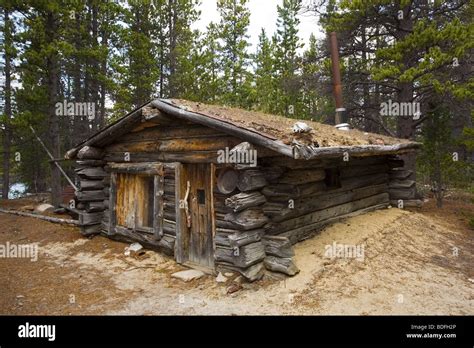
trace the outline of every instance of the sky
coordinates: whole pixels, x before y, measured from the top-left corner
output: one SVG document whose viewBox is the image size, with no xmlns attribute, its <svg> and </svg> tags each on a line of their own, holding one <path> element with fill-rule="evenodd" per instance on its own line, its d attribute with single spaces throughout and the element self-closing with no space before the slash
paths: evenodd
<svg viewBox="0 0 474 348">
<path fill-rule="evenodd" d="M 258 35 L 260 34 L 262 27 L 266 30 L 268 36 L 272 36 L 276 30 L 277 12 L 277 5 L 281 5 L 282 0 L 249 0 L 247 5 L 251 13 L 248 33 L 250 42 L 252 46 L 251 50 L 255 50 L 258 42 Z M 198 29 L 202 31 L 206 31 L 206 26 L 212 21 L 217 23 L 220 19 L 217 9 L 217 0 L 201 0 L 200 11 L 201 9 L 201 19 L 194 25 L 193 29 Z M 300 21 L 299 30 L 299 34 L 302 43 L 307 44 L 312 32 L 319 38 L 324 36 L 317 22 L 317 18 L 313 15 L 304 14 L 299 16 Z M 310 1 L 306 0 L 303 4 Z"/>
</svg>

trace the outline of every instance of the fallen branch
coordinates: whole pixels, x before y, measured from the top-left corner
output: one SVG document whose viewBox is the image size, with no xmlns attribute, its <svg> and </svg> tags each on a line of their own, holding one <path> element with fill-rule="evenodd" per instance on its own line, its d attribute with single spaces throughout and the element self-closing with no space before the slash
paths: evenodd
<svg viewBox="0 0 474 348">
<path fill-rule="evenodd" d="M 139 269 L 154 268 L 156 268 L 156 266 L 138 266 L 134 267 L 126 269 L 121 269 L 124 271 L 129 271 Z"/>
<path fill-rule="evenodd" d="M 57 218 L 53 217 L 36 214 L 29 213 L 18 211 L 1 209 L 0 207 L 0 212 L 3 213 L 29 217 L 41 219 L 49 222 L 65 224 L 69 224 L 79 226 L 80 224 L 78 220 L 66 219 Z"/>
</svg>

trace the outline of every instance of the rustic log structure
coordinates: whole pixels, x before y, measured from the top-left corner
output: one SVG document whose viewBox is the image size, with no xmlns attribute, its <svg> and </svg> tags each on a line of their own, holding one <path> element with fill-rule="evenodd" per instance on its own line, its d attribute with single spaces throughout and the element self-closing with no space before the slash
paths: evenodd
<svg viewBox="0 0 474 348">
<path fill-rule="evenodd" d="M 229 270 L 238 272 L 251 281 L 260 279 L 266 270 L 293 276 L 299 271 L 294 261 L 293 244 L 312 236 L 328 224 L 346 217 L 391 205 L 418 206 L 413 173 L 403 168 L 403 160 L 397 155 L 416 150 L 419 144 L 381 136 L 384 145 L 373 145 L 369 135 L 352 130 L 347 132 L 308 122 L 315 132 L 304 136 L 292 134 L 290 120 L 261 114 L 176 100 L 154 100 L 120 119 L 66 153 L 66 157 L 77 161 L 78 188 L 75 209 L 84 235 L 102 234 L 114 239 L 127 242 L 138 241 L 144 246 L 174 256 L 179 263 L 211 272 Z"/>
</svg>

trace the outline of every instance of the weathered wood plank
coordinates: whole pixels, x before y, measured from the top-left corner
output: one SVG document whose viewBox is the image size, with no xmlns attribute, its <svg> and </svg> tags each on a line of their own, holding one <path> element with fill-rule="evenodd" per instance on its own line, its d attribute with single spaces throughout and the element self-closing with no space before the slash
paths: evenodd
<svg viewBox="0 0 474 348">
<path fill-rule="evenodd" d="M 294 263 L 291 258 L 283 258 L 272 256 L 267 256 L 264 260 L 264 266 L 269 270 L 274 272 L 278 272 L 286 274 L 290 276 L 293 276 L 300 272 Z"/>
<path fill-rule="evenodd" d="M 76 171 L 77 175 L 81 178 L 102 180 L 108 174 L 100 167 L 92 167 L 88 168 L 83 168 Z"/>
<path fill-rule="evenodd" d="M 162 174 L 162 170 L 163 164 L 155 162 L 130 163 L 119 163 L 109 162 L 107 166 L 106 165 L 104 169 L 109 172 L 123 173 L 132 174 L 155 175 Z"/>
<path fill-rule="evenodd" d="M 163 237 L 164 213 L 164 208 L 163 204 L 164 200 L 163 198 L 164 192 L 164 179 L 162 166 L 159 171 L 158 175 L 155 175 L 154 180 L 154 194 L 153 201 L 154 205 L 153 210 L 153 226 L 155 233 L 155 237 L 159 239 Z"/>
<path fill-rule="evenodd" d="M 110 236 L 114 234 L 115 232 L 115 228 L 117 221 L 117 213 L 116 209 L 117 195 L 116 191 L 117 189 L 116 184 L 117 186 L 117 175 L 116 173 L 112 173 L 110 177 L 110 185 L 109 206 L 109 215 L 110 217 L 109 222 L 109 226 L 108 235 Z"/>
<path fill-rule="evenodd" d="M 326 157 L 342 157 L 346 152 L 352 156 L 361 156 L 386 155 L 414 151 L 422 145 L 414 142 L 409 143 L 402 143 L 391 145 L 366 145 L 344 146 L 318 147 L 320 148 L 304 146 L 293 146 L 293 157 L 296 159 L 306 159 Z"/>
<path fill-rule="evenodd" d="M 241 140 L 230 137 L 214 137 L 210 136 L 205 138 L 188 138 L 164 140 L 153 140 L 137 142 L 123 142 L 111 144 L 104 149 L 109 153 L 120 152 L 149 153 L 158 152 L 177 152 L 200 151 L 215 151 L 233 146 Z"/>
<path fill-rule="evenodd" d="M 389 198 L 388 193 L 383 193 L 353 201 L 321 210 L 315 211 L 301 216 L 276 223 L 269 224 L 265 227 L 270 234 L 278 234 L 287 230 L 313 224 L 328 219 L 353 212 L 354 211 L 368 207 L 384 203 L 388 204 Z"/>
<path fill-rule="evenodd" d="M 393 168 L 389 173 L 390 179 L 394 179 L 403 180 L 408 179 L 413 175 L 413 171 L 411 170 L 406 170 L 399 168 Z"/>
<path fill-rule="evenodd" d="M 135 162 L 158 161 L 170 162 L 193 163 L 217 163 L 217 151 L 190 151 L 188 152 L 163 152 L 155 153 L 133 152 L 129 152 L 129 156 L 125 156 L 125 152 L 106 153 L 104 159 L 110 162 Z"/>
<path fill-rule="evenodd" d="M 176 219 L 176 239 L 175 258 L 178 263 L 183 263 L 187 261 L 187 253 L 186 246 L 188 242 L 187 237 L 187 220 L 185 212 L 184 207 L 180 205 L 180 200 L 184 198 L 186 191 L 186 180 L 185 180 L 183 167 L 181 164 L 177 164 L 175 173 L 176 189 L 175 203 Z"/>
<path fill-rule="evenodd" d="M 263 188 L 262 193 L 266 196 L 268 201 L 283 201 L 288 202 L 289 199 L 295 199 L 318 194 L 323 194 L 340 192 L 354 189 L 366 186 L 382 184 L 388 182 L 388 174 L 384 173 L 374 174 L 351 178 L 341 180 L 341 188 L 328 188 L 324 181 L 314 183 L 299 185 L 279 184 L 281 185 L 270 185 Z"/>
<path fill-rule="evenodd" d="M 227 271 L 231 271 L 240 273 L 246 279 L 250 282 L 256 281 L 262 278 L 265 272 L 265 268 L 262 262 L 256 264 L 244 269 L 237 267 L 229 263 L 221 262 L 217 264 L 216 270 L 224 272 Z"/>
<path fill-rule="evenodd" d="M 340 168 L 340 175 L 341 179 L 353 177 L 357 177 L 372 174 L 383 173 L 387 173 L 389 169 L 388 165 L 385 163 L 382 164 L 362 166 L 351 166 Z"/>
<path fill-rule="evenodd" d="M 87 202 L 86 205 L 86 212 L 90 213 L 91 212 L 100 212 L 105 210 L 107 206 L 103 203 L 106 201 L 101 202 L 99 201 L 95 202 Z"/>
<path fill-rule="evenodd" d="M 301 169 L 297 170 L 291 170 L 287 172 L 280 178 L 279 183 L 286 184 L 290 184 L 297 185 L 320 181 L 325 179 L 325 171 L 322 169 Z"/>
<path fill-rule="evenodd" d="M 416 182 L 412 180 L 391 180 L 389 183 L 389 188 L 392 189 L 407 189 L 412 188 L 415 186 Z"/>
<path fill-rule="evenodd" d="M 250 266 L 259 262 L 265 258 L 265 253 L 263 244 L 260 242 L 256 242 L 239 247 L 229 248 L 216 247 L 215 253 L 215 257 L 216 261 L 221 261 L 228 262 L 238 267 L 242 268 L 246 268 Z"/>
<path fill-rule="evenodd" d="M 417 187 L 414 186 L 407 188 L 399 188 L 395 189 L 389 188 L 390 199 L 393 200 L 399 200 L 397 199 L 408 200 L 415 199 L 416 197 L 416 188 Z"/>
<path fill-rule="evenodd" d="M 229 241 L 229 246 L 233 248 L 235 247 L 239 247 L 260 241 L 262 236 L 265 232 L 264 229 L 258 229 L 256 230 L 252 230 L 243 232 L 239 232 L 228 235 L 227 237 Z"/>
<path fill-rule="evenodd" d="M 263 226 L 268 222 L 268 218 L 263 213 L 262 209 L 254 208 L 250 208 L 241 212 L 235 213 L 229 213 L 225 215 L 225 221 L 229 222 L 233 227 L 239 229 L 244 230 L 248 230 L 257 229 Z"/>
<path fill-rule="evenodd" d="M 121 142 L 134 142 L 160 140 L 180 139 L 187 138 L 187 139 L 194 138 L 203 138 L 208 136 L 221 137 L 229 137 L 229 135 L 211 128 L 198 125 L 179 125 L 167 126 L 158 125 L 138 131 L 133 131 L 130 133 L 123 135 L 120 139 Z"/>
<path fill-rule="evenodd" d="M 325 194 L 318 194 L 313 196 L 309 196 L 289 202 L 267 202 L 262 208 L 266 216 L 270 216 L 272 221 L 282 221 L 294 217 L 300 216 L 307 213 L 338 205 L 382 193 L 388 192 L 388 185 L 385 183 L 380 185 L 369 186 L 341 192 L 329 192 Z"/>
<path fill-rule="evenodd" d="M 262 171 L 253 169 L 244 170 L 240 171 L 238 179 L 237 186 L 239 190 L 244 192 L 258 189 L 263 187 L 267 185 L 267 182 L 264 175 Z"/>
<path fill-rule="evenodd" d="M 76 192 L 76 197 L 78 201 L 102 201 L 105 199 L 105 195 L 103 191 L 104 190 L 94 190 L 90 191 Z"/>
<path fill-rule="evenodd" d="M 250 207 L 258 206 L 266 202 L 266 198 L 259 192 L 250 192 L 248 193 L 241 193 L 237 194 L 225 199 L 225 206 L 230 207 L 234 212 L 238 212 Z"/>
<path fill-rule="evenodd" d="M 77 154 L 77 158 L 83 160 L 90 160 L 88 159 L 96 160 L 100 160 L 103 156 L 104 154 L 102 149 L 96 147 L 88 146 L 84 146 L 79 150 Z"/>
<path fill-rule="evenodd" d="M 81 191 L 94 190 L 99 190 L 104 188 L 104 184 L 102 180 L 80 180 L 80 184 L 79 186 Z"/>
<path fill-rule="evenodd" d="M 103 214 L 102 212 L 98 212 L 92 213 L 83 212 L 79 214 L 79 223 L 82 225 L 89 225 L 100 224 Z"/>
<path fill-rule="evenodd" d="M 285 237 L 281 236 L 264 236 L 262 239 L 262 243 L 264 244 L 265 252 L 266 254 L 282 258 L 292 258 L 295 254 L 293 250 L 292 245 L 289 239 Z"/>
<path fill-rule="evenodd" d="M 77 160 L 76 162 L 79 166 L 84 167 L 101 167 L 105 165 L 106 163 L 106 161 L 102 160 L 89 159 L 85 160 Z"/>
<path fill-rule="evenodd" d="M 299 160 L 288 158 L 284 156 L 265 158 L 262 161 L 263 165 L 268 166 L 274 166 L 288 168 L 294 170 L 298 169 L 319 168 L 335 167 L 356 166 L 364 166 L 368 165 L 386 163 L 389 157 L 385 156 L 376 156 L 364 157 L 350 156 L 348 161 L 344 161 L 342 156 L 335 158 L 325 158 L 305 160 Z"/>
</svg>

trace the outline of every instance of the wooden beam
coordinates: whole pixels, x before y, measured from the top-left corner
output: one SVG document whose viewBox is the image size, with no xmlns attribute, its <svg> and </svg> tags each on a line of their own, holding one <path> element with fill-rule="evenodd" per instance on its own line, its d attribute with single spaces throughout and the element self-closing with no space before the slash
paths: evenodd
<svg viewBox="0 0 474 348">
<path fill-rule="evenodd" d="M 118 173 L 136 174 L 157 175 L 162 175 L 162 164 L 158 162 L 131 163 L 121 163 L 109 162 L 107 166 L 104 168 L 106 171 Z"/>
<path fill-rule="evenodd" d="M 78 188 L 76 186 L 69 177 L 63 169 L 59 164 L 54 158 L 54 157 L 46 146 L 41 139 L 37 134 L 33 127 L 30 125 L 29 127 L 38 141 L 41 145 L 47 154 L 58 169 L 63 175 L 72 187 L 77 191 Z"/>
<path fill-rule="evenodd" d="M 109 216 L 109 226 L 108 235 L 110 236 L 114 234 L 115 232 L 115 227 L 117 222 L 116 207 L 116 199 L 117 193 L 116 195 L 117 190 L 116 186 L 117 182 L 117 175 L 116 173 L 112 173 L 110 179 L 110 184 L 109 205 L 109 210 L 108 208 Z"/>
<path fill-rule="evenodd" d="M 0 212 L 3 213 L 11 214 L 21 216 L 36 218 L 50 222 L 57 223 L 74 225 L 79 226 L 80 224 L 79 220 L 64 219 L 47 216 L 36 214 L 29 213 L 18 211 L 1 209 L 0 207 Z"/>
<path fill-rule="evenodd" d="M 127 163 L 134 162 L 141 162 L 156 161 L 188 163 L 217 163 L 217 158 L 218 156 L 217 151 L 189 151 L 185 152 L 159 152 L 155 153 L 135 152 L 129 152 L 129 161 L 125 161 L 125 152 L 120 152 L 106 153 L 104 159 L 109 162 L 123 162 Z"/>
<path fill-rule="evenodd" d="M 163 236 L 164 214 L 164 208 L 163 204 L 164 202 L 163 198 L 164 192 L 164 180 L 163 169 L 161 165 L 158 172 L 154 177 L 154 206 L 153 213 L 154 217 L 153 222 L 153 227 L 156 239 L 161 239 Z"/>
<path fill-rule="evenodd" d="M 186 183 L 184 175 L 184 170 L 182 164 L 177 164 L 175 171 L 175 182 L 176 188 L 175 199 L 176 221 L 176 235 L 175 254 L 175 258 L 178 263 L 184 263 L 187 261 L 186 252 L 186 248 L 185 250 L 187 239 L 187 227 L 186 216 L 184 210 L 180 206 L 180 200 L 184 197 L 186 189 Z"/>
<path fill-rule="evenodd" d="M 422 146 L 420 143 L 411 142 L 409 143 L 391 145 L 363 145 L 345 146 L 323 147 L 302 146 L 298 145 L 293 147 L 293 157 L 296 159 L 303 159 L 307 160 L 315 158 L 330 157 L 342 157 L 346 152 L 350 155 L 373 155 L 390 154 L 406 152 L 417 150 Z"/>
</svg>

